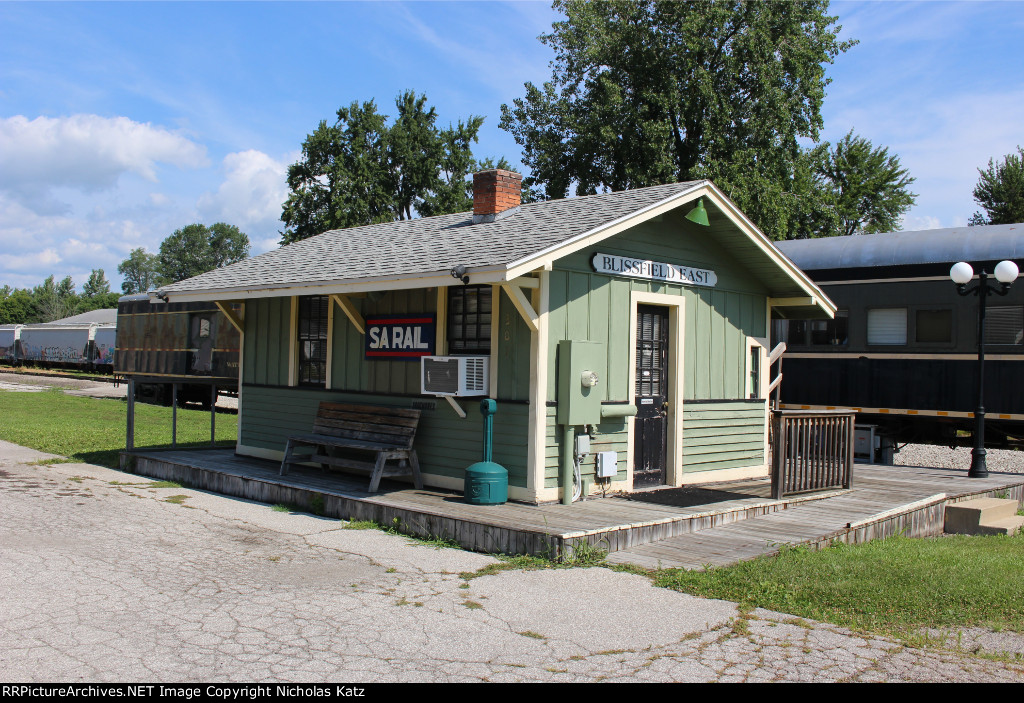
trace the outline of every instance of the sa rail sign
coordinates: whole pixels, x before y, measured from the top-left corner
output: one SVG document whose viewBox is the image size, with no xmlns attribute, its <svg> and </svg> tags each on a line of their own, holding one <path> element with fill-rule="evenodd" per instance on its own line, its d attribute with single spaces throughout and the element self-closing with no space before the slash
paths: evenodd
<svg viewBox="0 0 1024 703">
<path fill-rule="evenodd" d="M 366 359 L 385 359 L 414 360 L 420 357 L 435 355 L 436 317 L 431 314 L 407 314 L 405 315 L 380 315 L 366 318 L 366 329 L 364 353 Z"/>
</svg>

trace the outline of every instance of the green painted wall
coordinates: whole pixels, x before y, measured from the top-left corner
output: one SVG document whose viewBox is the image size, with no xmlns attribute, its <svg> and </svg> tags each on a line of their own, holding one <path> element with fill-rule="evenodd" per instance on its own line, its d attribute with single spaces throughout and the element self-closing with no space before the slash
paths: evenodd
<svg viewBox="0 0 1024 703">
<path fill-rule="evenodd" d="M 747 336 L 766 337 L 766 292 L 733 258 L 696 230 L 701 228 L 670 213 L 556 262 L 551 278 L 548 356 L 553 368 L 558 341 L 565 339 L 586 339 L 608 342 L 608 366 L 605 370 L 604 399 L 622 401 L 632 397 L 629 387 L 630 291 L 643 291 L 684 297 L 684 399 L 716 399 L 744 397 Z M 595 274 L 589 260 L 598 251 L 713 269 L 719 278 L 715 288 L 676 285 Z M 555 374 L 550 373 L 547 398 L 554 399 L 557 388 Z"/>
<path fill-rule="evenodd" d="M 764 463 L 764 433 L 766 418 L 766 405 L 763 401 L 758 403 L 736 401 L 732 402 L 684 404 L 683 429 L 683 467 L 685 472 L 694 472 L 741 467 Z"/>
<path fill-rule="evenodd" d="M 604 401 L 632 401 L 634 392 L 629 388 L 630 292 L 637 291 L 679 296 L 684 299 L 683 361 L 684 471 L 697 471 L 762 463 L 765 413 L 761 404 L 753 415 L 745 409 L 738 428 L 728 430 L 744 440 L 713 436 L 714 430 L 698 427 L 717 411 L 708 405 L 687 406 L 686 401 L 743 399 L 746 395 L 747 337 L 767 337 L 766 300 L 768 291 L 725 250 L 718 246 L 701 228 L 674 211 L 557 261 L 550 275 L 548 400 L 557 400 L 556 350 L 560 339 L 588 339 L 607 343 L 607 366 L 599 371 Z M 686 286 L 597 274 L 589 262 L 596 252 L 644 258 L 714 270 L 719 280 L 714 288 Z M 600 425 L 592 450 L 613 449 L 620 452 L 620 464 L 625 464 L 626 424 Z M 554 423 L 554 411 L 548 408 L 546 485 L 557 485 L 560 430 Z M 730 448 L 714 452 L 717 441 Z M 756 433 L 758 440 L 756 453 L 750 438 Z M 723 412 L 729 414 L 733 405 L 725 403 Z M 593 456 L 586 463 L 593 475 Z M 688 433 L 691 419 L 695 427 Z"/>
<path fill-rule="evenodd" d="M 433 409 L 423 409 L 414 444 L 423 472 L 462 479 L 467 467 L 483 459 L 482 419 L 477 403 L 471 399 L 460 399 L 468 418 L 460 419 L 444 399 L 414 398 L 338 392 L 317 389 L 247 386 L 243 388 L 244 407 L 242 415 L 241 445 L 284 452 L 288 434 L 307 433 L 311 430 L 320 401 L 363 403 L 399 407 L 414 407 L 413 403 L 434 405 Z M 518 403 L 499 403 L 495 421 L 493 460 L 509 470 L 509 485 L 526 487 L 526 453 L 528 405 Z"/>
<path fill-rule="evenodd" d="M 371 360 L 364 359 L 364 339 L 336 304 L 333 309 L 331 389 L 287 386 L 290 337 L 290 298 L 273 298 L 248 301 L 245 318 L 244 381 L 241 420 L 241 445 L 283 452 L 289 434 L 310 432 L 319 402 L 325 400 L 411 407 L 417 402 L 435 406 L 423 412 L 415 443 L 423 472 L 462 478 L 466 467 L 482 459 L 482 419 L 477 398 L 458 399 L 469 417 L 460 419 L 445 400 L 420 395 L 419 361 Z M 510 485 L 525 487 L 528 406 L 525 402 L 529 397 L 529 330 L 504 293 L 500 296 L 497 358 L 499 363 L 498 410 L 494 425 L 494 460 L 509 469 Z M 391 292 L 350 300 L 365 318 L 377 314 L 436 314 L 437 292 L 434 288 Z"/>
<path fill-rule="evenodd" d="M 264 298 L 247 301 L 245 312 L 245 331 L 243 357 L 243 383 L 267 385 L 287 385 L 288 377 L 290 330 L 290 298 Z"/>
</svg>

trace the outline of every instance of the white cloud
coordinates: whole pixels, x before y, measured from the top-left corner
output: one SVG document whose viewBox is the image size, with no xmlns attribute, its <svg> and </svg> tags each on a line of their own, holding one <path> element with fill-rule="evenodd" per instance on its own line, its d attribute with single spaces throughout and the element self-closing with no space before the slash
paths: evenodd
<svg viewBox="0 0 1024 703">
<path fill-rule="evenodd" d="M 184 168 L 197 168 L 207 165 L 206 148 L 173 131 L 147 123 L 139 123 L 124 117 L 107 118 L 96 115 L 81 114 L 58 118 L 38 117 L 31 120 L 21 115 L 0 119 L 0 189 L 37 212 L 53 214 L 68 210 L 55 196 L 55 189 L 65 188 L 90 193 L 113 188 L 124 173 L 133 173 L 149 181 L 157 181 L 157 163 L 165 163 Z"/>
<path fill-rule="evenodd" d="M 223 161 L 225 179 L 215 193 L 207 192 L 199 198 L 198 207 L 206 219 L 223 221 L 237 226 L 249 235 L 253 245 L 253 253 L 260 253 L 275 247 L 279 240 L 276 231 L 281 227 L 280 218 L 283 204 L 288 195 L 287 178 L 287 161 L 278 161 L 262 152 L 250 149 L 245 151 L 228 154 Z"/>
<path fill-rule="evenodd" d="M 141 246 L 152 252 L 157 250 L 164 230 L 168 229 L 169 214 L 150 210 L 138 213 L 140 221 L 122 215 L 107 217 L 38 214 L 0 192 L 0 285 L 30 288 L 39 284 L 49 275 L 54 275 L 59 279 L 70 274 L 78 287 L 86 281 L 91 270 L 102 268 L 115 291 L 121 286 L 117 267 L 133 248 Z"/>
</svg>

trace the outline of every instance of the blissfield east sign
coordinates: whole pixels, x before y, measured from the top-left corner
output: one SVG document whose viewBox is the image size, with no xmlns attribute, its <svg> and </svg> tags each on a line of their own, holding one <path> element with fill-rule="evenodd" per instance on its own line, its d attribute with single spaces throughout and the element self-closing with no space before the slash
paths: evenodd
<svg viewBox="0 0 1024 703">
<path fill-rule="evenodd" d="M 630 278 L 654 280 L 658 280 L 675 283 L 713 287 L 717 282 L 717 276 L 714 271 L 682 265 L 600 253 L 596 253 L 591 260 L 592 265 L 596 272 Z"/>
</svg>

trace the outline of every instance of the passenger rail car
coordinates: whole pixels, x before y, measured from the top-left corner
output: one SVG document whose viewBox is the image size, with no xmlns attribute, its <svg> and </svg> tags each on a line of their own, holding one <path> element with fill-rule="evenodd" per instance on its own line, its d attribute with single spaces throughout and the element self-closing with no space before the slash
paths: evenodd
<svg viewBox="0 0 1024 703">
<path fill-rule="evenodd" d="M 999 260 L 1012 260 L 1024 269 L 1024 224 L 890 233 L 780 242 L 778 248 L 804 270 L 838 306 L 835 320 L 773 320 L 773 343 L 786 342 L 779 399 L 786 408 L 853 407 L 860 423 L 877 425 L 882 435 L 896 442 L 956 443 L 956 430 L 972 430 L 977 397 L 977 354 L 979 303 L 976 295 L 960 296 L 948 274 L 953 263 L 964 261 L 991 274 Z M 1008 294 L 988 296 L 985 329 L 985 384 L 986 438 L 991 445 L 1004 444 L 1009 438 L 1024 438 L 1024 277 L 1011 285 Z"/>
<path fill-rule="evenodd" d="M 198 402 L 208 409 L 214 397 L 213 387 L 219 392 L 237 393 L 239 362 L 240 336 L 236 329 L 214 303 L 153 303 L 147 294 L 124 296 L 119 299 L 117 314 L 117 347 L 115 374 L 135 380 L 136 399 L 148 402 L 170 404 L 176 382 L 178 403 Z"/>
</svg>

